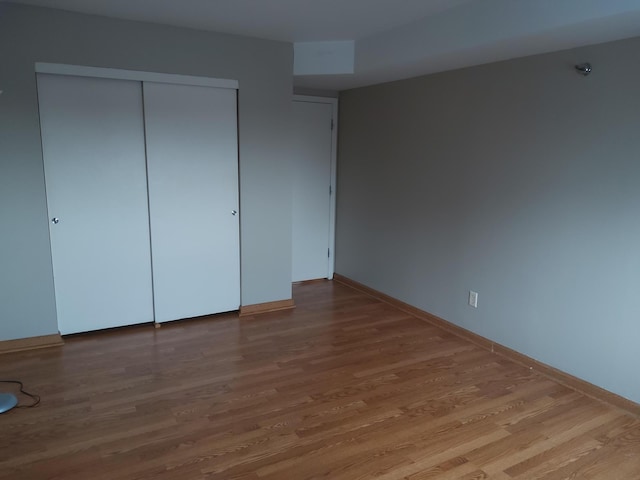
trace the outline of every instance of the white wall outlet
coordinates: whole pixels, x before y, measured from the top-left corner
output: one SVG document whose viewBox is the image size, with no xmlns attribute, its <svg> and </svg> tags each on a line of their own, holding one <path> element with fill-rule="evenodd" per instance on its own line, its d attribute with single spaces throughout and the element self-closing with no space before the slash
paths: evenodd
<svg viewBox="0 0 640 480">
<path fill-rule="evenodd" d="M 473 291 L 469 291 L 468 304 L 472 307 L 477 308 L 478 300 L 478 293 Z"/>
</svg>

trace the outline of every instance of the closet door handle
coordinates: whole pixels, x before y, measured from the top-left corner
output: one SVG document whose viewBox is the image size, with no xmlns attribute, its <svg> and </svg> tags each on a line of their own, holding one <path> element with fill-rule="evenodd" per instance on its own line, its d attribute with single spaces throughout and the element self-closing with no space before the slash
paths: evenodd
<svg viewBox="0 0 640 480">
<path fill-rule="evenodd" d="M 237 211 L 236 210 L 232 210 L 231 213 L 233 216 L 237 215 Z"/>
<path fill-rule="evenodd" d="M 54 224 L 58 224 L 60 220 L 59 219 L 58 217 L 55 217 L 51 219 L 51 222 Z"/>
</svg>

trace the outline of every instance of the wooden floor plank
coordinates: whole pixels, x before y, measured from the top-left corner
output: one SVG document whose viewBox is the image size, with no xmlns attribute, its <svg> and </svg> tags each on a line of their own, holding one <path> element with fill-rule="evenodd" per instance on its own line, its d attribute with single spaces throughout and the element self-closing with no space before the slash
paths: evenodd
<svg viewBox="0 0 640 480">
<path fill-rule="evenodd" d="M 131 480 L 310 480 L 314 479 L 469 480 L 640 479 L 640 419 L 615 408 L 605 405 L 371 297 L 331 281 L 294 285 L 296 309 L 240 318 L 234 313 L 163 325 L 163 329 L 142 326 L 68 337 L 61 348 L 0 354 L 0 378 L 20 378 L 28 389 L 43 396 L 39 408 L 17 409 L 0 416 L 0 479 Z M 0 389 L 15 391 L 11 385 Z"/>
</svg>

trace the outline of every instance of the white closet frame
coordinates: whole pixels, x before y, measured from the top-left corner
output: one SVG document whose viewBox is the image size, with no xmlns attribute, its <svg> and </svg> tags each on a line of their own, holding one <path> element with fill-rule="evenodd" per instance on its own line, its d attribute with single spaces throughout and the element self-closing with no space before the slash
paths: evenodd
<svg viewBox="0 0 640 480">
<path fill-rule="evenodd" d="M 230 79 L 223 79 L 185 75 L 160 73 L 118 69 L 74 65 L 37 62 L 35 64 L 35 73 L 42 73 L 113 79 L 141 81 L 187 85 L 216 87 L 218 88 L 239 89 L 239 81 Z"/>
<path fill-rule="evenodd" d="M 239 82 L 236 80 L 176 74 L 171 74 L 120 69 L 96 67 L 77 65 L 35 62 L 35 73 L 97 78 L 119 80 L 126 80 L 137 81 L 142 83 L 147 82 L 163 83 L 177 85 L 183 85 L 209 87 L 219 88 L 233 90 L 239 90 Z"/>
</svg>

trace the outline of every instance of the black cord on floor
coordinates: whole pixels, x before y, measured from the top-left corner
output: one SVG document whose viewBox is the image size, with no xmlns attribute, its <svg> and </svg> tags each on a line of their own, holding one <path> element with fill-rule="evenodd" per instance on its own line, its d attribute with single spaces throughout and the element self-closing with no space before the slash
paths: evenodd
<svg viewBox="0 0 640 480">
<path fill-rule="evenodd" d="M 33 399 L 33 403 L 29 405 L 17 405 L 16 409 L 17 408 L 31 408 L 37 406 L 40 402 L 40 396 L 26 392 L 23 387 L 23 382 L 15 380 L 0 380 L 0 383 L 8 383 L 15 384 L 19 385 L 20 391 L 23 394 Z"/>
</svg>

